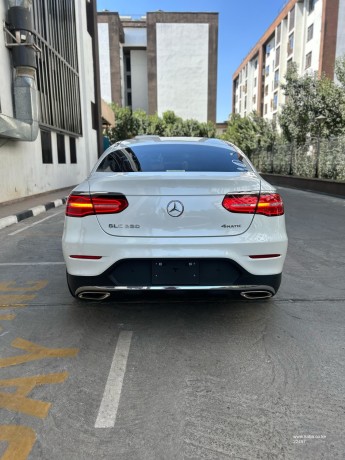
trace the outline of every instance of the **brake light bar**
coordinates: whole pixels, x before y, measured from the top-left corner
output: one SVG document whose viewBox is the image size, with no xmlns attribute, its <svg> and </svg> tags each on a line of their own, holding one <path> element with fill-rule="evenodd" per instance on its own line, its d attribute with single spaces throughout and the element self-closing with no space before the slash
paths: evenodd
<svg viewBox="0 0 345 460">
<path fill-rule="evenodd" d="M 71 194 L 68 199 L 66 207 L 66 216 L 75 217 L 83 217 L 96 214 L 110 214 L 119 213 L 128 207 L 128 202 L 125 196 L 121 195 L 98 195 L 94 196 L 88 195 Z"/>
<path fill-rule="evenodd" d="M 250 255 L 249 258 L 254 259 L 262 259 L 273 258 L 277 258 L 281 256 L 281 254 L 262 254 L 260 255 Z"/>
<path fill-rule="evenodd" d="M 69 257 L 73 259 L 81 259 L 94 260 L 98 260 L 102 258 L 102 256 L 98 256 L 82 255 L 70 255 Z"/>
<path fill-rule="evenodd" d="M 271 217 L 272 216 L 279 216 L 284 214 L 284 208 L 282 199 L 280 195 L 276 193 L 252 194 L 230 194 L 225 196 L 222 203 L 223 207 L 230 212 L 237 213 L 256 214 L 260 214 Z"/>
</svg>

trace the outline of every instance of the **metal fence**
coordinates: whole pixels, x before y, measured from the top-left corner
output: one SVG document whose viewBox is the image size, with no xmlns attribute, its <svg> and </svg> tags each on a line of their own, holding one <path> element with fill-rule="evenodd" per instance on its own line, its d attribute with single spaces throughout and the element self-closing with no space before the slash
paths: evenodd
<svg viewBox="0 0 345 460">
<path fill-rule="evenodd" d="M 338 181 L 345 181 L 345 137 L 341 137 L 328 139 L 312 139 L 305 144 L 297 146 L 293 143 L 287 144 L 277 144 L 269 151 L 263 149 L 259 149 L 251 154 L 250 158 L 257 170 L 263 173 L 269 173 L 285 175 L 291 175 L 310 178 L 317 178 L 328 179 Z"/>
</svg>

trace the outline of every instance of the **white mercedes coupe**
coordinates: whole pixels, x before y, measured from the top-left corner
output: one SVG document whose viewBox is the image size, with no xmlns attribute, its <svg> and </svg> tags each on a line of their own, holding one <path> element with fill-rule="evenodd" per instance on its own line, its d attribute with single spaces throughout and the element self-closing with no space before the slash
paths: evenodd
<svg viewBox="0 0 345 460">
<path fill-rule="evenodd" d="M 281 282 L 282 271 L 287 249 L 287 239 L 282 198 L 271 185 L 264 181 L 240 149 L 234 145 L 219 139 L 146 136 L 138 136 L 133 139 L 116 143 L 105 151 L 96 164 L 89 177 L 72 191 L 67 201 L 63 240 L 63 253 L 67 268 L 67 284 L 72 295 L 81 299 L 102 300 L 119 291 L 138 290 L 228 290 L 248 299 L 269 298 L 276 294 Z"/>
</svg>

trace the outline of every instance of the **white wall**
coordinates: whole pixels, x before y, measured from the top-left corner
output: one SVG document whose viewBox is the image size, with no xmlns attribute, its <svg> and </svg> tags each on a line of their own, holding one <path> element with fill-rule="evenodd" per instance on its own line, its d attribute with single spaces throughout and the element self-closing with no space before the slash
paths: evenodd
<svg viewBox="0 0 345 460">
<path fill-rule="evenodd" d="M 157 102 L 159 115 L 168 110 L 172 110 L 179 116 L 185 119 L 193 118 L 203 122 L 207 121 L 208 91 L 208 52 L 209 30 L 208 24 L 184 24 L 178 23 L 170 24 L 156 23 L 157 39 Z"/>
<path fill-rule="evenodd" d="M 132 106 L 132 110 L 140 109 L 144 110 L 148 113 L 148 90 L 147 67 L 147 52 L 144 50 L 130 50 L 131 68 L 131 78 Z"/>
<path fill-rule="evenodd" d="M 339 6 L 338 25 L 337 40 L 336 57 L 345 56 L 345 0 L 339 0 Z"/>
<path fill-rule="evenodd" d="M 124 46 L 126 46 L 131 47 L 129 46 L 138 47 L 147 47 L 147 29 L 145 28 L 126 28 L 126 27 L 122 30 L 124 30 L 125 41 Z"/>
<path fill-rule="evenodd" d="M 101 95 L 102 99 L 109 103 L 112 102 L 111 87 L 111 76 L 110 63 L 109 40 L 109 28 L 108 23 L 98 23 L 98 31 L 99 51 L 100 73 L 101 91 Z"/>
<path fill-rule="evenodd" d="M 76 1 L 77 34 L 80 83 L 80 90 L 83 136 L 77 139 L 76 143 L 77 157 L 77 164 L 70 164 L 69 143 L 68 136 L 65 136 L 66 164 L 58 164 L 56 142 L 56 134 L 52 133 L 53 164 L 42 164 L 42 157 L 40 133 L 34 142 L 13 141 L 0 138 L 0 182 L 1 186 L 0 203 L 32 195 L 75 185 L 80 182 L 86 177 L 97 158 L 97 142 L 96 131 L 92 129 L 91 112 L 91 101 L 94 101 L 93 70 L 91 39 L 86 28 L 86 9 L 84 4 Z M 11 79 L 12 73 L 9 56 L 9 51 L 5 48 L 3 34 L 0 34 L 0 97 L 2 113 L 12 117 Z M 5 17 L 4 2 L 0 2 L 0 23 Z"/>
</svg>

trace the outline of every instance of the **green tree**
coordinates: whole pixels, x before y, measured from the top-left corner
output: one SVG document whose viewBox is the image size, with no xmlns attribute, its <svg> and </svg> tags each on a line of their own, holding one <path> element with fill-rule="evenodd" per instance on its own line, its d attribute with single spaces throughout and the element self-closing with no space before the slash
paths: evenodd
<svg viewBox="0 0 345 460">
<path fill-rule="evenodd" d="M 161 118 L 157 114 L 153 115 L 147 115 L 145 111 L 141 110 L 137 110 L 133 112 L 128 108 L 121 108 L 113 104 L 112 106 L 115 116 L 115 126 L 107 131 L 111 143 L 131 138 L 137 135 L 146 135 L 171 136 L 214 137 L 216 133 L 215 125 L 211 122 L 201 123 L 196 120 L 184 120 L 176 115 L 173 111 L 166 111 Z"/>
<path fill-rule="evenodd" d="M 115 118 L 115 126 L 108 130 L 108 134 L 111 144 L 121 140 L 128 139 L 136 135 L 137 133 L 133 122 L 133 118 L 131 110 L 127 107 L 123 108 L 116 105 L 112 103 L 111 107 L 114 112 Z"/>
<path fill-rule="evenodd" d="M 228 122 L 227 132 L 221 137 L 239 146 L 246 154 L 250 155 L 251 153 L 259 148 L 264 148 L 272 151 L 273 146 L 277 141 L 278 135 L 275 122 L 266 120 L 258 115 L 255 111 L 246 117 L 242 117 L 238 114 L 232 114 Z"/>
<path fill-rule="evenodd" d="M 250 117 L 242 117 L 237 113 L 231 115 L 228 122 L 228 126 L 226 131 L 223 136 L 224 139 L 229 141 L 235 144 L 244 151 L 248 155 L 256 149 L 258 145 L 257 134 L 255 124 Z"/>
<path fill-rule="evenodd" d="M 148 125 L 147 134 L 154 135 L 163 136 L 164 134 L 164 127 L 162 118 L 159 117 L 157 113 L 156 114 L 148 116 Z"/>
<path fill-rule="evenodd" d="M 148 134 L 149 126 L 149 119 L 145 111 L 143 110 L 137 110 L 132 113 L 133 133 L 134 131 L 137 135 L 141 135 Z"/>
<path fill-rule="evenodd" d="M 345 89 L 345 56 L 341 57 L 340 57 L 336 60 L 335 69 L 335 73 L 338 80 L 341 86 Z"/>
<path fill-rule="evenodd" d="M 292 64 L 286 75 L 286 83 L 281 85 L 286 97 L 286 102 L 279 117 L 279 122 L 285 137 L 289 142 L 294 141 L 298 144 L 302 144 L 306 142 L 309 137 L 316 137 L 320 135 L 324 137 L 336 136 L 341 134 L 344 130 L 345 119 L 343 110 L 345 94 L 344 90 L 333 82 L 324 76 L 310 75 L 298 76 L 296 64 Z M 321 116 L 325 117 L 324 122 L 320 125 L 317 118 Z"/>
</svg>

